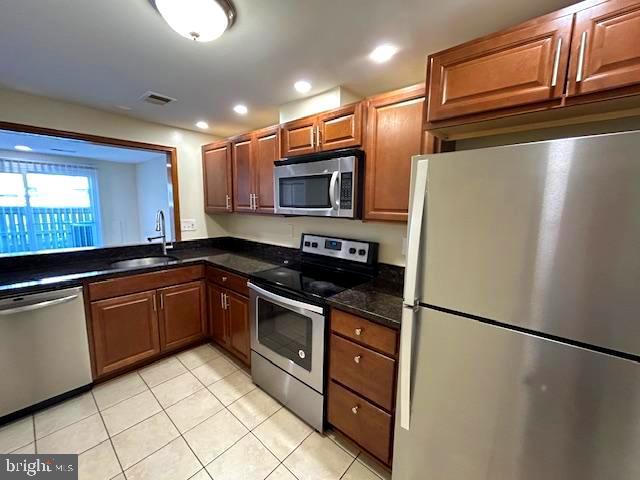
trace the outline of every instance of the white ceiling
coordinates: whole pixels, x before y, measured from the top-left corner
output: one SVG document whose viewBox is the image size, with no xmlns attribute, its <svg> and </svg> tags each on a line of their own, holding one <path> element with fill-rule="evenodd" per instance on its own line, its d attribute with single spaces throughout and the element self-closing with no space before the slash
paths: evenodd
<svg viewBox="0 0 640 480">
<path fill-rule="evenodd" d="M 156 159 L 163 158 L 164 154 L 156 151 L 123 148 L 92 143 L 86 141 L 34 134 L 0 130 L 0 151 L 4 150 L 14 152 L 16 144 L 30 147 L 33 153 L 88 159 L 134 164 Z M 18 156 L 23 157 L 29 153 L 19 152 Z"/>
<path fill-rule="evenodd" d="M 234 0 L 238 19 L 230 30 L 215 42 L 199 44 L 184 38 L 172 31 L 147 0 L 2 0 L 0 21 L 0 86 L 72 101 L 165 124 L 192 129 L 196 120 L 205 119 L 210 123 L 210 133 L 226 136 L 278 122 L 278 105 L 303 97 L 291 87 L 296 79 L 305 78 L 313 83 L 312 95 L 340 84 L 363 96 L 423 81 L 426 55 L 574 3 L 568 0 Z M 401 50 L 388 64 L 372 64 L 366 57 L 373 47 L 382 42 L 394 42 Z M 178 99 L 174 103 L 161 107 L 142 103 L 137 99 L 148 89 Z M 246 117 L 239 117 L 231 108 L 238 102 L 246 103 L 251 111 Z M 118 105 L 132 108 L 128 113 L 117 109 Z"/>
</svg>

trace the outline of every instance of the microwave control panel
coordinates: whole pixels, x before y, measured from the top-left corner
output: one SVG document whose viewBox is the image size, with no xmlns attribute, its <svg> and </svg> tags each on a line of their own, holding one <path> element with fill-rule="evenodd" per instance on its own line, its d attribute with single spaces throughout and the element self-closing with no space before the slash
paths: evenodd
<svg viewBox="0 0 640 480">
<path fill-rule="evenodd" d="M 304 253 L 308 253 L 358 262 L 361 263 L 374 263 L 377 259 L 377 243 L 363 241 L 344 239 L 307 234 L 302 234 L 301 248 Z"/>
<path fill-rule="evenodd" d="M 343 209 L 349 210 L 353 208 L 353 172 L 341 172 L 340 193 L 340 208 Z"/>
</svg>

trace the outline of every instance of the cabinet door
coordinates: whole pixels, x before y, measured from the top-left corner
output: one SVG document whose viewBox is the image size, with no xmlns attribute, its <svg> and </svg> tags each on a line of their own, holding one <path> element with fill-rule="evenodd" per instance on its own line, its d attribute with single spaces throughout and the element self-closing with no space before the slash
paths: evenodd
<svg viewBox="0 0 640 480">
<path fill-rule="evenodd" d="M 306 154 L 315 152 L 317 148 L 316 129 L 316 121 L 317 117 L 314 116 L 292 121 L 281 125 L 280 131 L 282 148 L 281 151 L 283 157 L 288 157 Z"/>
<path fill-rule="evenodd" d="M 202 146 L 205 211 L 212 213 L 219 212 L 226 212 L 232 210 L 231 201 L 232 183 L 231 144 L 228 142 L 218 142 L 213 144 Z"/>
<path fill-rule="evenodd" d="M 206 332 L 206 320 L 204 300 L 204 284 L 200 281 L 190 283 L 157 290 L 160 302 L 159 318 L 160 332 L 160 343 L 162 351 L 174 349 L 181 347 L 204 337 Z"/>
<path fill-rule="evenodd" d="M 606 2 L 577 13 L 572 45 L 572 52 L 569 73 L 569 85 L 568 92 L 570 96 L 597 92 L 640 83 L 640 5 L 637 1 L 621 0 Z"/>
<path fill-rule="evenodd" d="M 91 317 L 97 375 L 101 376 L 136 363 L 160 353 L 160 342 L 158 329 L 157 304 L 154 291 L 149 291 L 93 302 L 91 304 Z"/>
<path fill-rule="evenodd" d="M 246 364 L 250 364 L 250 339 L 249 306 L 247 298 L 238 295 L 229 291 L 225 291 L 227 302 L 227 308 L 229 331 L 229 345 L 231 350 Z"/>
<path fill-rule="evenodd" d="M 228 321 L 224 304 L 223 294 L 224 290 L 214 284 L 210 283 L 207 284 L 208 306 L 209 328 L 213 339 L 220 344 L 228 347 L 229 343 L 228 325 Z"/>
<path fill-rule="evenodd" d="M 253 185 L 252 171 L 253 165 L 252 139 L 250 135 L 244 135 L 233 140 L 233 172 L 234 210 L 248 212 L 253 211 L 251 197 L 254 192 Z"/>
<path fill-rule="evenodd" d="M 339 108 L 318 116 L 318 126 L 319 132 L 317 140 L 321 151 L 360 146 L 362 143 L 362 122 L 363 110 L 362 103 L 356 103 Z"/>
<path fill-rule="evenodd" d="M 568 15 L 556 19 L 524 28 L 494 35 L 435 55 L 430 58 L 428 83 L 429 87 L 427 120 L 431 122 L 472 114 L 480 113 L 562 98 L 573 17 Z"/>
<path fill-rule="evenodd" d="M 411 157 L 420 153 L 422 129 L 422 114 L 424 103 L 424 86 L 417 86 L 373 98 L 368 101 L 367 112 L 365 187 L 365 219 L 376 220 L 407 221 L 411 170 Z"/>
<path fill-rule="evenodd" d="M 274 162 L 280 158 L 279 151 L 279 127 L 275 126 L 255 132 L 255 158 L 254 169 L 255 191 L 257 203 L 257 208 L 260 213 L 274 213 L 274 183 L 273 176 Z"/>
</svg>

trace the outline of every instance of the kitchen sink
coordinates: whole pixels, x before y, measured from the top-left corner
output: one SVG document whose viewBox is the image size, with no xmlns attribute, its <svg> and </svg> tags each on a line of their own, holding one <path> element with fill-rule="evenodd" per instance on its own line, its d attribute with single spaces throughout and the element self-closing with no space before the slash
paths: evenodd
<svg viewBox="0 0 640 480">
<path fill-rule="evenodd" d="M 145 257 L 130 259 L 113 262 L 109 265 L 114 268 L 131 268 L 142 267 L 166 264 L 172 261 L 178 260 L 177 257 L 169 256 L 152 256 L 150 257 Z"/>
</svg>

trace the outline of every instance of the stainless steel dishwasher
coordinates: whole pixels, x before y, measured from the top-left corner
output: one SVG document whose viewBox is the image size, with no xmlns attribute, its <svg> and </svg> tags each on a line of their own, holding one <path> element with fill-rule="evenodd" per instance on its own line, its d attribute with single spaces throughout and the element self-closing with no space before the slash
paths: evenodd
<svg viewBox="0 0 640 480">
<path fill-rule="evenodd" d="M 92 380 L 82 288 L 78 287 L 3 299 L 0 302 L 0 420 L 4 417 L 53 398 L 91 384 Z"/>
</svg>

